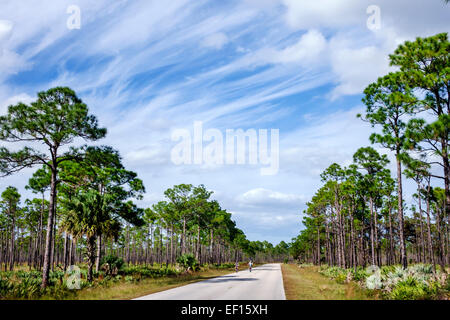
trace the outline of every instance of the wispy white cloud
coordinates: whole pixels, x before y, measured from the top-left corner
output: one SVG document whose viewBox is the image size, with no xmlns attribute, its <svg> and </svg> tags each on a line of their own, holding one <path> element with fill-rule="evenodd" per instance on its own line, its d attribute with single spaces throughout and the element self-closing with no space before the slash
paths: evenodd
<svg viewBox="0 0 450 320">
<path fill-rule="evenodd" d="M 344 0 L 340 1 L 328 0 L 319 0 L 315 1 L 301 0 L 281 0 L 286 7 L 286 11 L 285 15 L 287 22 L 291 27 L 299 29 L 304 29 L 324 27 L 342 27 L 361 23 L 365 23 L 365 9 L 366 7 L 364 1 L 356 0 Z"/>
<path fill-rule="evenodd" d="M 25 93 L 23 93 L 18 95 L 10 97 L 5 100 L 0 100 L 0 115 L 3 115 L 7 113 L 7 110 L 8 106 L 17 104 L 17 103 L 21 102 L 26 104 L 30 103 L 35 100 L 34 99 L 34 98 Z"/>
<path fill-rule="evenodd" d="M 206 47 L 210 47 L 218 50 L 222 48 L 223 46 L 229 42 L 229 39 L 225 33 L 219 32 L 220 33 L 216 33 L 209 35 L 203 39 L 202 43 L 201 41 L 202 46 Z"/>
<path fill-rule="evenodd" d="M 263 188 L 256 188 L 246 192 L 238 197 L 236 201 L 240 201 L 244 205 L 253 206 L 253 207 L 273 205 L 284 206 L 288 206 L 297 208 L 308 199 L 305 196 L 293 194 L 284 193 Z"/>
</svg>

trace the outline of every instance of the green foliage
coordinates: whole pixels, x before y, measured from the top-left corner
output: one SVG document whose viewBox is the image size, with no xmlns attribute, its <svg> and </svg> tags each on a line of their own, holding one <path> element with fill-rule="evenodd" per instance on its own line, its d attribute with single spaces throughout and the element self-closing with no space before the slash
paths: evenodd
<svg viewBox="0 0 450 320">
<path fill-rule="evenodd" d="M 106 275 L 110 275 L 117 274 L 121 269 L 123 267 L 124 263 L 123 259 L 114 255 L 107 255 L 102 258 L 101 263 L 102 268 L 106 271 Z"/>
<path fill-rule="evenodd" d="M 190 254 L 186 254 L 179 256 L 176 260 L 176 262 L 180 265 L 187 271 L 191 270 L 194 271 L 198 270 L 199 265 L 198 264 L 197 260 L 195 259 L 194 255 Z"/>
<path fill-rule="evenodd" d="M 103 138 L 106 134 L 106 129 L 98 127 L 98 122 L 95 116 L 89 114 L 88 108 L 76 94 L 73 90 L 67 87 L 56 87 L 43 92 L 39 92 L 37 100 L 28 105 L 21 103 L 9 106 L 7 114 L 0 117 L 0 140 L 15 143 L 29 143 L 33 146 L 25 146 L 17 151 L 13 151 L 5 147 L 0 147 L 0 176 L 7 176 L 38 164 L 46 166 L 51 170 L 51 191 L 52 203 L 56 203 L 57 191 L 57 177 L 61 163 L 70 160 L 80 160 L 80 153 L 82 149 L 70 148 L 61 154 L 60 149 L 71 144 L 77 138 L 94 141 Z M 49 268 L 49 260 L 45 259 L 44 271 L 42 281 L 43 286 L 47 286 L 49 282 L 48 274 Z M 31 181 L 33 191 L 44 192 L 46 183 L 43 179 L 35 184 Z M 53 226 L 53 214 L 56 207 L 50 205 L 48 226 L 50 230 Z M 45 153 L 36 147 L 45 144 L 48 151 Z M 46 244 L 45 254 L 50 252 L 50 247 Z"/>
<path fill-rule="evenodd" d="M 347 282 L 350 279 L 356 281 L 363 287 L 372 291 L 381 290 L 382 295 L 385 299 L 398 300 L 436 299 L 449 292 L 449 282 L 444 273 L 433 274 L 433 269 L 432 265 L 416 264 L 404 269 L 400 266 L 384 266 L 379 269 L 379 273 L 374 273 L 361 267 L 354 269 L 345 269 L 333 266 L 322 266 L 319 270 L 320 273 L 341 283 Z"/>
<path fill-rule="evenodd" d="M 88 107 L 77 96 L 74 91 L 66 87 L 57 87 L 44 92 L 39 92 L 37 100 L 29 105 L 22 103 L 9 106 L 7 115 L 0 116 L 0 140 L 12 142 L 19 142 L 23 141 L 46 144 L 54 151 L 50 154 L 44 154 L 37 150 L 27 146 L 18 151 L 11 151 L 4 147 L 0 148 L 0 171 L 5 175 L 9 175 L 36 164 L 49 165 L 49 160 L 59 160 L 75 156 L 77 151 L 73 149 L 62 155 L 57 154 L 58 148 L 73 142 L 74 138 L 81 137 L 87 140 L 97 140 L 103 138 L 106 134 L 106 129 L 98 127 L 98 122 L 95 116 L 89 114 Z M 58 168 L 52 168 L 55 172 Z"/>
<path fill-rule="evenodd" d="M 1 279 L 0 277 L 0 299 L 8 297 L 13 292 L 14 288 L 14 284 L 7 279 Z"/>
<path fill-rule="evenodd" d="M 384 276 L 386 276 L 395 272 L 398 271 L 402 272 L 404 270 L 401 267 L 392 265 L 390 266 L 382 266 L 380 269 L 381 274 Z"/>
<path fill-rule="evenodd" d="M 68 275 L 62 271 L 49 272 L 49 284 L 44 290 L 41 286 L 42 271 L 21 271 L 13 272 L 0 272 L 0 299 L 60 299 L 69 298 L 77 292 L 67 288 L 66 282 Z M 81 274 L 80 289 L 93 288 L 101 286 L 107 287 L 113 284 L 121 282 L 132 283 L 136 283 L 146 278 L 157 278 L 180 275 L 182 272 L 174 267 L 163 267 L 136 265 L 130 266 L 123 266 L 122 259 L 112 256 L 106 256 L 101 260 L 106 264 L 117 267 L 122 266 L 118 269 L 119 275 L 107 275 L 103 278 L 97 278 L 91 282 L 87 281 L 88 271 L 85 266 L 80 269 Z M 231 267 L 222 264 L 222 267 Z"/>
<path fill-rule="evenodd" d="M 50 273 L 49 284 L 46 288 L 41 288 L 41 283 L 42 273 L 38 271 L 19 271 L 15 272 L 0 272 L 0 299 L 39 299 L 47 296 L 56 299 L 61 299 L 70 296 L 73 292 L 67 288 L 63 280 L 64 272 L 58 271 Z"/>
<path fill-rule="evenodd" d="M 346 282 L 347 278 L 347 275 L 343 273 L 341 273 L 337 275 L 335 279 L 336 282 L 341 283 L 341 284 Z"/>
<path fill-rule="evenodd" d="M 336 266 L 330 266 L 332 267 L 326 266 L 321 266 L 318 272 L 330 278 L 334 279 L 342 275 L 347 275 L 347 270 Z"/>
<path fill-rule="evenodd" d="M 181 273 L 174 268 L 170 267 L 160 267 L 162 268 L 156 267 L 134 266 L 127 266 L 122 268 L 121 273 L 124 276 L 133 276 L 133 278 L 137 279 L 149 277 L 150 278 L 156 278 L 166 276 L 179 275 L 177 274 Z"/>
<path fill-rule="evenodd" d="M 406 279 L 398 282 L 387 296 L 389 299 L 396 300 L 420 300 L 433 299 L 439 292 L 439 286 L 436 281 L 429 284 L 422 283 L 412 276 L 408 276 Z"/>
<path fill-rule="evenodd" d="M 352 269 L 353 280 L 358 281 L 358 282 L 363 281 L 370 275 L 365 268 L 364 268 L 360 266 L 355 269 L 357 270 Z"/>
</svg>

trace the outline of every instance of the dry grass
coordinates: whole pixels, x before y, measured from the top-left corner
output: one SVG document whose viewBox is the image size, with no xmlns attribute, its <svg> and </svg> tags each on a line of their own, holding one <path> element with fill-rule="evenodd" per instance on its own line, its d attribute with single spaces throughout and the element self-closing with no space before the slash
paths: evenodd
<svg viewBox="0 0 450 320">
<path fill-rule="evenodd" d="M 340 284 L 333 280 L 327 278 L 319 273 L 318 272 L 318 267 L 306 267 L 300 268 L 296 265 L 292 264 L 283 264 L 282 268 L 284 287 L 287 300 L 368 300 L 373 299 L 362 289 L 356 283 Z"/>
<path fill-rule="evenodd" d="M 162 291 L 196 282 L 213 278 L 222 275 L 228 274 L 233 271 L 229 269 L 209 269 L 209 270 L 178 276 L 171 276 L 152 279 L 144 279 L 137 283 L 129 283 L 124 281 L 114 284 L 112 284 L 108 287 L 99 287 L 80 290 L 74 297 L 70 299 L 79 300 L 126 300 L 135 298 Z"/>
</svg>

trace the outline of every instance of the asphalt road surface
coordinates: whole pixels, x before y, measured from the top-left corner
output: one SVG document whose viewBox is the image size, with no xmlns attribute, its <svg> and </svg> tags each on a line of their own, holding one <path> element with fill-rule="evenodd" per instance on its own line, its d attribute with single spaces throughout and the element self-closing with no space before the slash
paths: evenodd
<svg viewBox="0 0 450 320">
<path fill-rule="evenodd" d="M 286 300 L 285 296 L 282 277 L 281 268 L 279 264 L 267 264 L 259 267 L 253 268 L 251 273 L 247 270 L 195 283 L 180 287 L 145 296 L 135 299 L 136 300 Z"/>
</svg>

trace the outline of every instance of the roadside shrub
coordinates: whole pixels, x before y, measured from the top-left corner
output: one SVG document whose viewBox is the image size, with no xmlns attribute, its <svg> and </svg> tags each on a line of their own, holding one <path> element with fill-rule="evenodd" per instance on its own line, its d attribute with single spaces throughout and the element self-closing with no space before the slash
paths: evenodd
<svg viewBox="0 0 450 320">
<path fill-rule="evenodd" d="M 368 269 L 360 267 L 356 269 L 345 269 L 334 266 L 321 266 L 318 272 L 340 283 L 349 282 L 351 279 L 357 281 L 361 286 L 370 290 L 379 291 L 384 298 L 396 300 L 412 300 L 435 299 L 448 294 L 450 287 L 450 281 L 445 273 L 437 272 L 433 274 L 433 265 L 419 264 L 412 265 L 405 269 L 400 266 L 383 266 L 378 271 L 374 272 Z"/>
<path fill-rule="evenodd" d="M 396 300 L 417 300 L 430 299 L 433 295 L 437 293 L 437 287 L 432 285 L 428 286 L 418 281 L 412 277 L 408 277 L 408 278 L 397 283 L 390 294 L 388 294 L 388 298 Z"/>
<path fill-rule="evenodd" d="M 177 263 L 184 268 L 186 272 L 190 270 L 194 271 L 198 270 L 199 265 L 197 261 L 194 256 L 195 255 L 189 254 L 184 254 L 180 256 L 176 259 L 176 261 Z"/>
<path fill-rule="evenodd" d="M 133 266 L 129 266 L 127 267 L 122 267 L 121 274 L 125 275 L 123 276 L 131 275 L 136 278 L 144 278 L 148 277 L 153 278 L 165 276 L 176 275 L 181 273 L 174 268 L 170 267 L 163 267 L 161 268 L 157 267 Z"/>
<path fill-rule="evenodd" d="M 50 286 L 45 289 L 41 291 L 41 295 L 40 298 L 61 300 L 71 296 L 75 294 L 74 290 L 70 290 L 64 285 L 57 285 L 53 286 Z M 80 287 L 83 288 L 83 286 Z"/>
<path fill-rule="evenodd" d="M 382 278 L 378 275 L 380 274 L 373 273 L 375 274 L 372 274 L 365 279 L 364 285 L 367 289 L 374 290 L 382 289 L 385 285 L 382 281 Z"/>
<path fill-rule="evenodd" d="M 399 266 L 382 266 L 380 269 L 381 274 L 384 276 L 386 276 L 394 272 L 395 272 L 398 267 Z M 401 272 L 404 270 L 401 268 L 400 267 L 399 272 Z"/>
<path fill-rule="evenodd" d="M 346 283 L 347 277 L 347 275 L 343 273 L 339 273 L 335 278 L 335 282 L 336 280 L 337 282 L 342 284 L 345 283 Z"/>
<path fill-rule="evenodd" d="M 345 278 L 347 275 L 348 270 L 335 266 L 330 266 L 332 267 L 326 266 L 321 266 L 318 272 L 330 278 L 335 279 L 339 276 L 343 274 Z"/>
<path fill-rule="evenodd" d="M 408 269 L 415 273 L 424 274 L 430 275 L 433 274 L 433 267 L 432 265 L 418 264 L 416 265 L 414 265 L 409 268 Z"/>
<path fill-rule="evenodd" d="M 8 294 L 12 291 L 13 287 L 13 284 L 9 282 L 9 280 L 0 278 L 0 298 L 6 298 Z"/>
<path fill-rule="evenodd" d="M 106 275 L 117 275 L 119 271 L 123 267 L 124 263 L 123 259 L 119 257 L 112 255 L 107 255 L 102 258 L 101 263 L 102 268 L 105 272 Z"/>
<path fill-rule="evenodd" d="M 62 299 L 70 294 L 70 292 L 63 282 L 62 276 L 64 273 L 59 271 L 50 273 L 49 284 L 45 289 L 41 289 L 42 273 L 38 271 L 18 271 L 14 273 L 2 274 L 0 276 L 0 299 L 38 299 L 47 297 L 51 297 L 53 299 Z"/>
<path fill-rule="evenodd" d="M 41 280 L 30 277 L 24 277 L 21 281 L 14 286 L 13 292 L 13 296 L 19 298 L 25 298 L 30 299 L 36 296 L 39 296 L 41 292 Z"/>
<path fill-rule="evenodd" d="M 360 282 L 361 281 L 365 281 L 369 274 L 366 270 L 366 269 L 361 267 L 357 267 L 356 270 L 352 269 L 353 276 L 353 280 Z"/>
<path fill-rule="evenodd" d="M 63 299 L 76 294 L 76 290 L 70 290 L 67 285 L 68 274 L 61 270 L 57 270 L 50 272 L 48 285 L 45 289 L 41 289 L 42 273 L 38 271 L 25 271 L 22 270 L 14 272 L 0 272 L 0 299 Z M 104 261 L 113 267 L 107 271 L 113 273 L 114 268 L 121 273 L 116 275 L 112 274 L 105 275 L 103 271 L 96 274 L 100 276 L 91 283 L 87 281 L 87 270 L 84 268 L 80 269 L 80 289 L 90 288 L 102 286 L 105 287 L 117 282 L 124 281 L 130 283 L 135 283 L 144 278 L 156 278 L 181 274 L 182 270 L 178 270 L 173 266 L 167 267 L 151 266 L 153 267 L 137 266 L 130 266 L 126 267 L 122 266 L 122 259 L 117 259 L 113 256 L 105 259 Z"/>
</svg>

